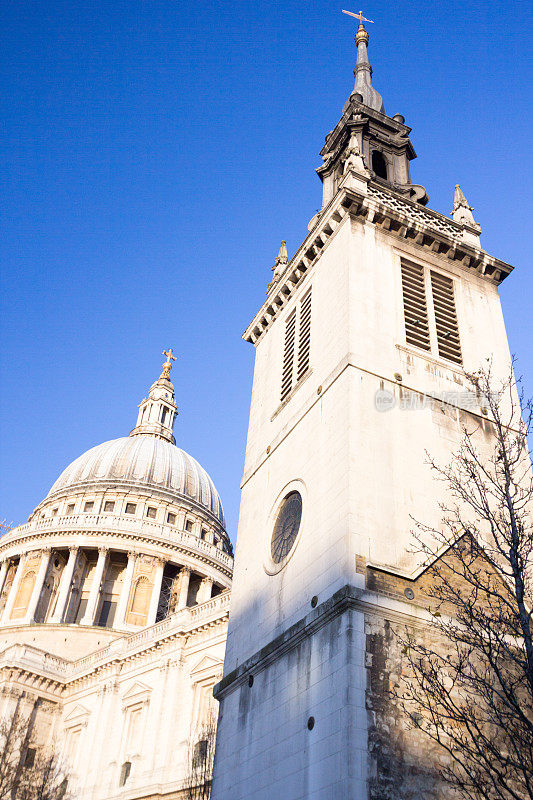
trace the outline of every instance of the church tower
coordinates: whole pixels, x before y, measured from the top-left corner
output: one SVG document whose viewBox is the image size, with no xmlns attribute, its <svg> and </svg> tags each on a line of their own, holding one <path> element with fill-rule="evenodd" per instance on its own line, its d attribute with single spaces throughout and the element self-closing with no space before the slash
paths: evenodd
<svg viewBox="0 0 533 800">
<path fill-rule="evenodd" d="M 510 358 L 497 287 L 513 268 L 481 249 L 480 229 L 460 188 L 456 187 L 451 219 L 428 208 L 425 188 L 411 183 L 409 164 L 416 156 L 403 115 L 388 116 L 374 86 L 367 51 L 369 36 L 360 13 L 354 87 L 333 130 L 327 135 L 318 174 L 323 184 L 323 207 L 309 223 L 309 232 L 290 260 L 283 242 L 266 298 L 243 335 L 256 352 L 224 676 L 214 693 L 221 703 L 212 800 L 383 799 L 373 731 L 377 715 L 368 699 L 374 626 L 383 631 L 383 620 L 415 617 L 419 566 L 410 550 L 413 517 L 430 525 L 439 522 L 439 488 L 428 469 L 426 453 L 446 464 L 458 445 L 465 420 L 474 420 L 482 431 L 486 412 L 469 392 L 464 374 L 491 362 L 495 379 L 507 377 Z"/>
</svg>

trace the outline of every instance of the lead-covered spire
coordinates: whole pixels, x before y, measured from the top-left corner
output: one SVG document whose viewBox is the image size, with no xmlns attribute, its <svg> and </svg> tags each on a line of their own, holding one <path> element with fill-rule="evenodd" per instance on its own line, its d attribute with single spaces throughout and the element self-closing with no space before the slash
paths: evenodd
<svg viewBox="0 0 533 800">
<path fill-rule="evenodd" d="M 343 12 L 359 20 L 359 26 L 355 37 L 355 41 L 357 45 L 357 59 L 356 66 L 354 70 L 355 80 L 353 93 L 358 93 L 362 96 L 364 104 L 382 113 L 386 113 L 381 95 L 372 87 L 372 69 L 369 62 L 367 49 L 369 41 L 369 35 L 362 22 L 374 22 L 364 17 L 361 10 L 357 15 L 347 11 Z"/>
<path fill-rule="evenodd" d="M 177 408 L 174 397 L 174 388 L 170 378 L 170 371 L 172 367 L 172 362 L 176 360 L 170 348 L 162 354 L 166 356 L 160 377 L 151 386 L 148 397 L 142 400 L 139 406 L 139 412 L 136 427 L 131 431 L 130 436 L 143 435 L 149 435 L 164 439 L 174 444 L 173 427 L 177 412 Z"/>
<path fill-rule="evenodd" d="M 323 197 L 322 208 L 326 207 L 340 189 L 349 184 L 364 192 L 369 183 L 387 187 L 413 201 L 425 205 L 428 199 L 424 186 L 411 184 L 409 162 L 417 157 L 409 137 L 411 128 L 406 125 L 404 117 L 398 113 L 392 117 L 386 116 L 381 96 L 372 86 L 372 71 L 368 59 L 367 46 L 370 38 L 363 23 L 373 21 L 365 19 L 361 11 L 357 14 L 344 11 L 359 21 L 359 27 L 356 33 L 357 59 L 354 88 L 342 109 L 342 115 L 336 126 L 327 134 L 324 145 L 320 152 L 324 163 L 316 170 L 323 183 Z M 316 215 L 309 224 L 314 226 L 318 218 Z"/>
</svg>

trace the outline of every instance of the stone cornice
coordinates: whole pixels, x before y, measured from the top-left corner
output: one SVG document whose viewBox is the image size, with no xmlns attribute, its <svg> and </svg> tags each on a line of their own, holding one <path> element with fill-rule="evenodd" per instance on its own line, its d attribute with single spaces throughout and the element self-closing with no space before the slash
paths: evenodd
<svg viewBox="0 0 533 800">
<path fill-rule="evenodd" d="M 416 153 L 409 138 L 412 128 L 401 122 L 350 98 L 344 107 L 342 116 L 336 125 L 326 137 L 325 143 L 320 151 L 320 155 L 325 156 L 330 152 L 334 156 L 329 163 L 334 163 L 339 153 L 347 127 L 355 129 L 369 127 L 376 134 L 382 131 L 389 132 L 387 143 L 401 149 L 407 149 L 409 161 L 416 158 Z M 324 171 L 325 165 L 323 165 L 316 170 L 319 174 Z M 392 135 L 397 135 L 397 140 L 392 139 Z"/>
<path fill-rule="evenodd" d="M 406 624 L 421 626 L 429 624 L 431 620 L 430 614 L 420 606 L 351 585 L 346 585 L 300 620 L 247 659 L 234 670 L 226 675 L 214 688 L 213 693 L 216 699 L 220 700 L 246 682 L 249 676 L 262 670 L 296 647 L 304 640 L 313 635 L 333 619 L 350 610 L 371 613 Z"/>
<path fill-rule="evenodd" d="M 282 310 L 304 279 L 310 273 L 337 229 L 347 216 L 364 224 L 372 224 L 399 240 L 403 239 L 442 258 L 449 259 L 466 271 L 474 271 L 480 276 L 498 284 L 513 270 L 512 266 L 490 255 L 463 238 L 469 231 L 465 227 L 445 216 L 408 199 L 388 189 L 369 184 L 351 172 L 343 179 L 340 189 L 325 209 L 318 215 L 316 223 L 297 250 L 277 282 L 271 286 L 265 301 L 243 334 L 245 340 L 256 344 Z"/>
<path fill-rule="evenodd" d="M 187 637 L 218 625 L 227 624 L 229 613 L 230 593 L 226 591 L 198 606 L 184 609 L 154 625 L 132 634 L 118 637 L 107 645 L 82 658 L 72 661 L 51 654 L 27 644 L 16 644 L 8 646 L 0 655 L 0 673 L 7 671 L 27 683 L 29 678 L 33 689 L 39 691 L 39 684 L 52 686 L 55 696 L 63 694 L 65 689 L 95 675 L 103 669 L 110 669 L 119 664 L 150 653 L 156 653 L 160 658 L 162 645 L 180 637 Z"/>
<path fill-rule="evenodd" d="M 272 284 L 265 301 L 243 335 L 244 339 L 255 344 L 294 293 L 320 256 L 324 248 L 343 221 L 354 202 L 352 198 L 348 198 L 344 193 L 338 192 L 324 211 L 315 225 L 301 244 L 277 282 Z"/>
<path fill-rule="evenodd" d="M 186 531 L 182 531 L 168 525 L 133 519 L 119 515 L 91 515 L 82 513 L 77 515 L 57 517 L 33 521 L 12 530 L 0 538 L 0 559 L 17 555 L 22 550 L 42 548 L 45 541 L 47 546 L 62 546 L 62 539 L 68 539 L 68 546 L 91 546 L 81 541 L 82 537 L 94 538 L 94 547 L 101 545 L 123 549 L 130 547 L 132 542 L 157 549 L 157 554 L 184 553 L 191 561 L 210 565 L 231 580 L 233 568 L 233 558 L 214 545 Z M 151 527 L 154 533 L 148 532 Z"/>
<path fill-rule="evenodd" d="M 207 507 L 187 495 L 179 493 L 178 491 L 150 485 L 148 488 L 144 485 L 135 481 L 116 480 L 107 479 L 104 487 L 101 481 L 90 480 L 78 483 L 57 491 L 46 496 L 33 511 L 31 516 L 37 515 L 42 509 L 55 504 L 64 499 L 74 498 L 90 493 L 100 495 L 131 493 L 144 499 L 160 499 L 180 509 L 189 510 L 200 517 L 202 517 L 220 533 L 227 537 L 227 533 L 220 521 Z"/>
</svg>

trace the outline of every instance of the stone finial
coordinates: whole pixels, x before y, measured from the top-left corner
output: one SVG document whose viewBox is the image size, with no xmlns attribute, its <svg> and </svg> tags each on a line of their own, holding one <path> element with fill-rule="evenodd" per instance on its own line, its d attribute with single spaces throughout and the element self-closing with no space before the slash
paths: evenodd
<svg viewBox="0 0 533 800">
<path fill-rule="evenodd" d="M 452 215 L 453 220 L 458 223 L 463 227 L 463 232 L 462 236 L 464 240 L 475 246 L 480 246 L 480 241 L 479 236 L 481 232 L 481 227 L 475 220 L 472 213 L 474 207 L 470 207 L 464 194 L 459 184 L 456 184 L 455 188 Z"/>
<path fill-rule="evenodd" d="M 468 225 L 472 227 L 479 227 L 475 221 L 472 212 L 474 209 L 470 207 L 462 190 L 459 184 L 455 184 L 455 188 L 452 215 L 453 220 L 459 223 Z"/>
<path fill-rule="evenodd" d="M 274 267 L 272 268 L 275 272 L 278 267 L 284 266 L 288 264 L 288 256 L 286 244 L 286 240 L 282 240 L 278 254 L 277 258 L 276 256 Z"/>
<path fill-rule="evenodd" d="M 275 259 L 274 265 L 272 266 L 273 276 L 272 280 L 268 287 L 268 292 L 275 283 L 277 283 L 288 262 L 288 255 L 286 245 L 286 241 L 282 240 L 278 255 Z"/>
</svg>

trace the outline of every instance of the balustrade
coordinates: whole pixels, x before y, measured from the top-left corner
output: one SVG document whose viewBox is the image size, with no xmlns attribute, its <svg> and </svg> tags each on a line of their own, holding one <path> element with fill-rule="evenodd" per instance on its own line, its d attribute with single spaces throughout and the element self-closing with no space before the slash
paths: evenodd
<svg viewBox="0 0 533 800">
<path fill-rule="evenodd" d="M 108 531 L 112 533 L 122 531 L 128 533 L 136 533 L 150 536 L 164 543 L 169 541 L 182 544 L 192 551 L 196 550 L 206 554 L 215 562 L 231 569 L 233 562 L 232 557 L 212 543 L 201 539 L 195 534 L 171 525 L 143 518 L 137 518 L 126 515 L 103 513 L 98 514 L 80 513 L 81 514 L 66 515 L 37 519 L 16 528 L 2 537 L 3 546 L 16 542 L 21 537 L 46 531 L 57 532 L 76 530 L 92 532 L 96 529 L 104 533 Z"/>
<path fill-rule="evenodd" d="M 224 592 L 198 606 L 183 609 L 151 627 L 116 640 L 97 651 L 73 661 L 40 651 L 29 645 L 17 644 L 10 647 L 10 653 L 21 667 L 26 667 L 57 675 L 66 681 L 74 679 L 94 669 L 111 658 L 136 650 L 161 638 L 170 630 L 182 628 L 186 630 L 212 618 L 214 613 L 220 613 L 229 610 L 230 592 Z"/>
</svg>

